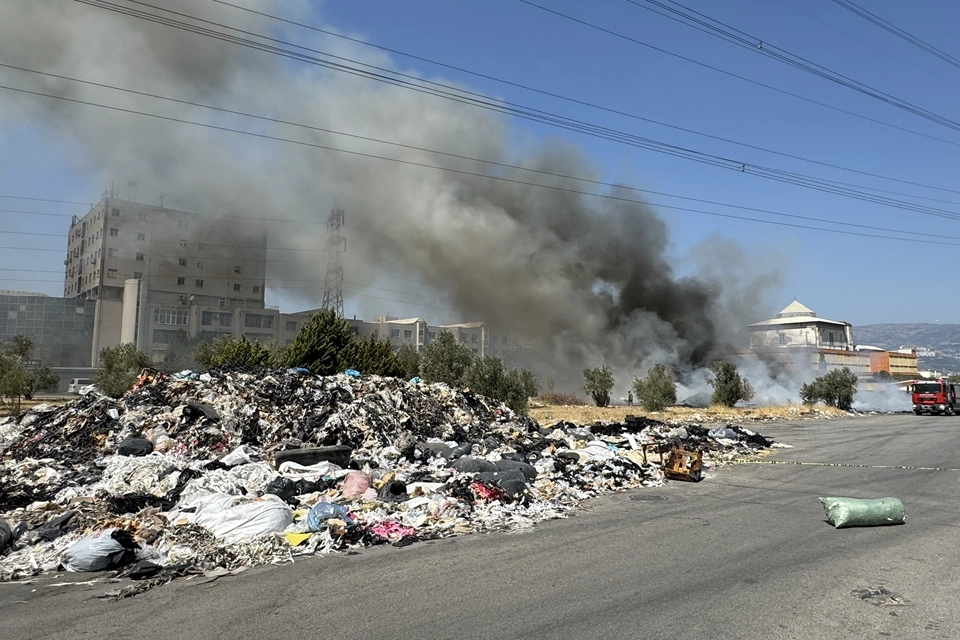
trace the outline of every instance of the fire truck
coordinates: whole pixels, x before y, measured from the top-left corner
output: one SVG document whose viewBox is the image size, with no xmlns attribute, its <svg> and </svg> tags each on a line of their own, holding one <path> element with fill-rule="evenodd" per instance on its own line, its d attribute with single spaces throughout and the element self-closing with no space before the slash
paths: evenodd
<svg viewBox="0 0 960 640">
<path fill-rule="evenodd" d="M 957 394 L 959 385 L 940 379 L 935 381 L 917 381 L 910 386 L 910 390 L 914 413 L 918 415 L 927 412 L 953 416 L 958 405 Z"/>
</svg>

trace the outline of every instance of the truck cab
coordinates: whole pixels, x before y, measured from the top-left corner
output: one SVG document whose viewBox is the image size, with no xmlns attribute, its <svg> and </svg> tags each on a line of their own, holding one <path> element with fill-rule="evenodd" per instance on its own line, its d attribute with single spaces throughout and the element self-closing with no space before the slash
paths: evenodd
<svg viewBox="0 0 960 640">
<path fill-rule="evenodd" d="M 944 415 L 954 415 L 957 407 L 957 385 L 940 379 L 935 381 L 918 381 L 910 385 L 911 398 L 915 414 L 920 415 L 924 413 L 938 413 Z"/>
</svg>

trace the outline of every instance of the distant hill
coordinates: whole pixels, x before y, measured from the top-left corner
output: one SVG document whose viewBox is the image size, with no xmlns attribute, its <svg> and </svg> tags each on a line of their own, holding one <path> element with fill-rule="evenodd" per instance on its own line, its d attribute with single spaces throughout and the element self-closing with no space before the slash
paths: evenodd
<svg viewBox="0 0 960 640">
<path fill-rule="evenodd" d="M 855 344 L 871 345 L 890 350 L 894 350 L 903 347 L 915 348 L 918 352 L 918 365 L 921 370 L 935 370 L 955 373 L 960 371 L 960 324 L 920 323 L 901 323 L 897 324 L 876 324 L 853 327 L 853 335 Z"/>
</svg>

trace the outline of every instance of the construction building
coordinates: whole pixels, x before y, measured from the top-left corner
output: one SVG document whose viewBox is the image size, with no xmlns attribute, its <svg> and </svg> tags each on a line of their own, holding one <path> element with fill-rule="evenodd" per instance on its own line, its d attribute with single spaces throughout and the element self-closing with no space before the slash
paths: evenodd
<svg viewBox="0 0 960 640">
<path fill-rule="evenodd" d="M 815 312 L 797 301 L 793 301 L 774 318 L 749 325 L 749 351 L 766 360 L 818 373 L 838 368 L 847 367 L 859 376 L 888 376 L 894 379 L 905 379 L 918 377 L 916 350 L 908 349 L 889 351 L 869 346 L 854 345 L 852 325 L 846 322 L 819 318 Z"/>
</svg>

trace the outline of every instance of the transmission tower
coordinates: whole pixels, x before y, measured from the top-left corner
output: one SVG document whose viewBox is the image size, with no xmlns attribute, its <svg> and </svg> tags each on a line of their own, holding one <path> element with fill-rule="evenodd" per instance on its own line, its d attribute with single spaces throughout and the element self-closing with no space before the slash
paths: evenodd
<svg viewBox="0 0 960 640">
<path fill-rule="evenodd" d="M 334 312 L 338 318 L 343 318 L 344 314 L 343 293 L 342 287 L 343 281 L 343 269 L 341 261 L 341 252 L 346 250 L 346 238 L 341 233 L 341 227 L 344 221 L 344 211 L 339 209 L 336 199 L 327 221 L 326 269 L 323 304 L 322 308 Z"/>
</svg>

